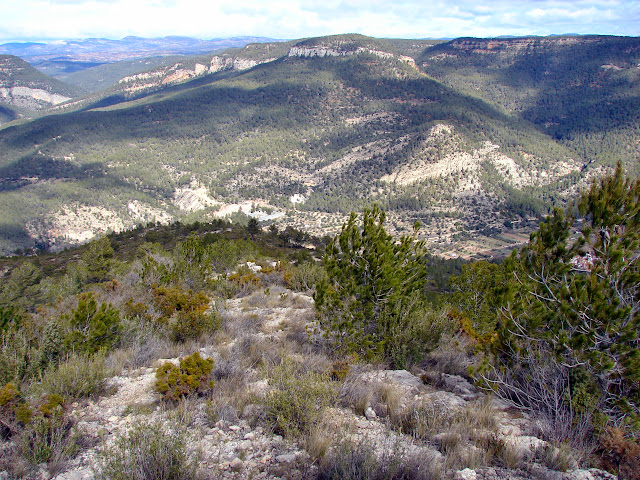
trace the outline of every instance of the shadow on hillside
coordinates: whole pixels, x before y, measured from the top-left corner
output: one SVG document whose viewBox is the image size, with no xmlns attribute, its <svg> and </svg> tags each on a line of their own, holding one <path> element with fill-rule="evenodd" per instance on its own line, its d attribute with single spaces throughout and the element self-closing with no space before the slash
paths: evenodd
<svg viewBox="0 0 640 480">
<path fill-rule="evenodd" d="M 80 165 L 74 164 L 67 160 L 58 160 L 46 157 L 32 155 L 23 157 L 8 165 L 0 168 L 0 190 L 12 190 L 30 182 L 28 179 L 32 178 L 43 179 L 74 179 L 93 178 L 97 176 L 104 176 L 103 166 L 96 163 L 84 165 Z"/>
</svg>

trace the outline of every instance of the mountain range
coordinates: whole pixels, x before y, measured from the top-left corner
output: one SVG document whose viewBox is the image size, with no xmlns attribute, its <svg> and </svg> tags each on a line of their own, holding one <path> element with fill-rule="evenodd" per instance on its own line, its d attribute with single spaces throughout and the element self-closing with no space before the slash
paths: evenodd
<svg viewBox="0 0 640 480">
<path fill-rule="evenodd" d="M 0 107 L 0 208 L 2 212 L 0 247 L 5 254 L 24 247 L 59 248 L 88 239 L 100 232 L 129 228 L 138 223 L 200 220 L 227 215 L 244 222 L 248 216 L 321 234 L 337 232 L 348 213 L 376 202 L 388 212 L 389 228 L 398 233 L 409 233 L 417 220 L 423 225 L 420 232 L 435 252 L 469 256 L 503 254 L 527 238 L 529 230 L 555 205 L 563 205 L 584 185 L 619 162 L 635 176 L 640 171 L 640 39 L 628 37 L 568 36 L 484 39 L 465 38 L 448 41 L 378 39 L 356 35 L 339 35 L 293 41 L 249 44 L 243 47 L 195 55 L 161 56 L 104 64 L 68 74 L 74 85 L 52 82 L 37 88 L 70 99 L 38 110 L 6 101 Z M 36 89 L 36 73 L 15 57 L 6 56 L 0 93 L 8 89 L 8 77 L 18 87 Z M 14 73 L 19 67 L 32 77 L 18 81 Z"/>
</svg>

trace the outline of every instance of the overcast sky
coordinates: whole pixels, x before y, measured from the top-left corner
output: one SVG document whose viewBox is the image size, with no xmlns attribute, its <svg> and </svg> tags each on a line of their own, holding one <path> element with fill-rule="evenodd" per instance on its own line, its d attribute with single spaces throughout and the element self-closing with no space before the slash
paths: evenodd
<svg viewBox="0 0 640 480">
<path fill-rule="evenodd" d="M 377 37 L 428 38 L 471 36 L 482 37 L 505 35 L 543 35 L 569 33 L 640 36 L 640 0 L 359 0 L 58 0 L 0 0 L 0 42 L 100 37 L 117 39 L 130 35 L 149 37 L 172 35 L 183 35 L 206 39 L 235 36 L 262 36 L 285 39 L 343 33 L 359 33 Z"/>
</svg>

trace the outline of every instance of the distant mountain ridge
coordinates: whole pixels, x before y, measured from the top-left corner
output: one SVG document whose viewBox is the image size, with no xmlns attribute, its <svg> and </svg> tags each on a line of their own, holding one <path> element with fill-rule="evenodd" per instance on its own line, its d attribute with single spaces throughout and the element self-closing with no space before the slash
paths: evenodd
<svg viewBox="0 0 640 480">
<path fill-rule="evenodd" d="M 77 40 L 65 40 L 46 43 L 29 42 L 25 43 L 8 43 L 0 45 L 0 53 L 18 56 L 50 76 L 62 75 L 101 64 L 142 58 L 175 55 L 193 55 L 206 53 L 211 51 L 242 47 L 249 43 L 272 42 L 276 39 L 248 36 L 203 40 L 190 37 L 174 36 L 151 38 L 129 36 L 119 40 L 99 38 Z"/>
<path fill-rule="evenodd" d="M 208 40 L 203 40 L 190 37 L 172 36 L 153 38 L 146 38 L 134 36 L 129 36 L 119 40 L 100 38 L 92 38 L 81 40 L 65 40 L 46 43 L 8 43 L 0 45 L 0 53 L 18 56 L 30 62 L 35 61 L 50 60 L 57 57 L 66 57 L 76 60 L 99 62 L 120 60 L 126 58 L 137 58 L 158 55 L 193 55 L 221 49 L 240 47 L 250 43 L 272 42 L 276 40 L 264 37 L 244 37 L 216 38 Z"/>
</svg>

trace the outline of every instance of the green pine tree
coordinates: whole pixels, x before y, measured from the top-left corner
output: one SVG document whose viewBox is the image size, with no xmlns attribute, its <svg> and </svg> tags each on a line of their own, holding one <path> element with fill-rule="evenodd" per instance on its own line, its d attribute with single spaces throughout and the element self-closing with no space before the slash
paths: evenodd
<svg viewBox="0 0 640 480">
<path fill-rule="evenodd" d="M 353 213 L 338 235 L 328 245 L 323 260 L 328 276 L 320 282 L 316 290 L 315 299 L 319 314 L 319 323 L 338 351 L 345 353 L 354 353 L 367 358 L 380 354 L 388 358 L 399 340 L 411 326 L 412 312 L 421 304 L 427 273 L 424 260 L 424 243 L 415 240 L 415 236 L 401 238 L 398 242 L 384 230 L 385 213 L 375 204 L 372 209 L 365 209 L 361 228 L 357 223 L 357 215 Z"/>
<path fill-rule="evenodd" d="M 626 178 L 619 164 L 614 174 L 593 182 L 589 190 L 581 195 L 578 205 L 581 220 L 575 223 L 573 207 L 564 212 L 558 209 L 531 236 L 530 244 L 507 260 L 506 268 L 511 274 L 511 287 L 502 295 L 498 326 L 499 340 L 495 343 L 493 374 L 484 376 L 505 394 L 538 409 L 542 407 L 531 392 L 536 391 L 543 397 L 548 398 L 548 383 L 555 379 L 541 380 L 542 384 L 535 387 L 531 380 L 535 372 L 550 366 L 554 377 L 562 376 L 565 380 L 562 394 L 569 409 L 575 413 L 574 405 L 584 401 L 573 397 L 582 388 L 571 381 L 578 378 L 597 387 L 597 401 L 592 401 L 592 411 L 605 415 L 607 421 L 640 428 L 640 254 L 640 181 Z"/>
</svg>

